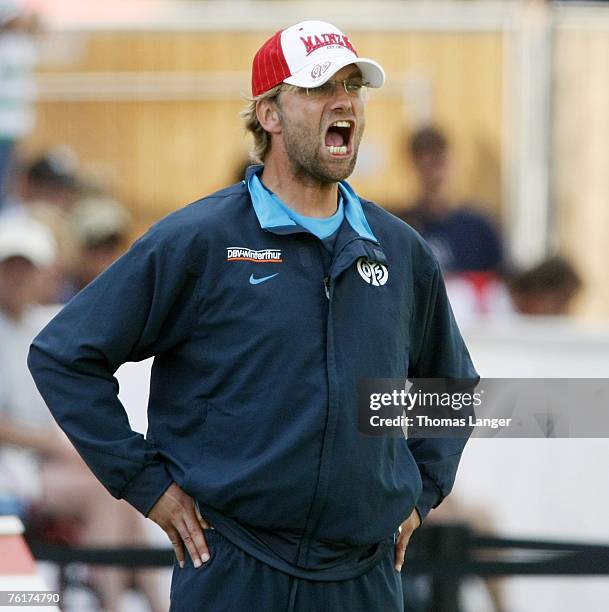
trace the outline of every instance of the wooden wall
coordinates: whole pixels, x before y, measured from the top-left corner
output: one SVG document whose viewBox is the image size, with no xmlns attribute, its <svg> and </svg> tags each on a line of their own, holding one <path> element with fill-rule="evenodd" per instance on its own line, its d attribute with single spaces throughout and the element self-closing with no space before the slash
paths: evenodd
<svg viewBox="0 0 609 612">
<path fill-rule="evenodd" d="M 25 147 L 30 153 L 60 142 L 73 146 L 86 168 L 104 177 L 143 227 L 168 212 L 232 181 L 237 166 L 244 158 L 249 146 L 237 114 L 243 105 L 241 94 L 249 92 L 250 59 L 268 34 L 257 32 L 177 32 L 55 33 L 47 41 L 40 73 L 41 100 L 38 106 L 38 125 Z M 352 37 L 360 54 L 376 58 L 385 68 L 389 79 L 385 88 L 372 92 L 368 110 L 368 123 L 353 184 L 366 195 L 391 208 L 408 201 L 414 191 L 414 180 L 404 144 L 409 130 L 431 117 L 446 129 L 454 146 L 454 190 L 486 204 L 490 212 L 499 216 L 502 186 L 501 161 L 502 141 L 503 57 L 502 34 L 490 32 L 355 32 Z"/>
<path fill-rule="evenodd" d="M 604 25 L 597 22 L 594 27 L 567 27 L 558 31 L 555 38 L 555 100 L 553 152 L 554 204 L 557 244 L 574 262 L 583 278 L 586 288 L 580 303 L 580 313 L 594 317 L 607 317 L 609 313 L 609 74 L 609 20 L 605 19 Z"/>
</svg>

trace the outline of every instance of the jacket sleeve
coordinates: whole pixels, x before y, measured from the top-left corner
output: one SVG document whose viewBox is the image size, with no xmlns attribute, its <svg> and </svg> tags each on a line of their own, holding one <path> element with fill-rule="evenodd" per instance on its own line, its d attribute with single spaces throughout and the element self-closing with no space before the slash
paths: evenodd
<svg viewBox="0 0 609 612">
<path fill-rule="evenodd" d="M 412 317 L 409 378 L 430 379 L 434 378 L 466 380 L 470 389 L 478 383 L 479 379 L 457 325 L 448 299 L 442 275 L 438 263 L 434 260 L 432 267 L 415 286 L 415 305 Z M 436 508 L 450 492 L 454 483 L 459 461 L 468 436 L 444 438 L 437 437 L 409 438 L 408 444 L 420 471 L 423 487 L 416 507 L 422 522 L 432 507 Z"/>
<path fill-rule="evenodd" d="M 118 383 L 114 375 L 119 366 L 128 361 L 139 361 L 171 349 L 188 337 L 189 308 L 196 308 L 195 297 L 199 273 L 197 263 L 188 258 L 189 249 L 183 236 L 156 226 L 134 244 L 129 251 L 71 300 L 34 340 L 30 348 L 28 366 L 40 392 L 57 422 L 92 471 L 115 498 L 123 498 L 146 515 L 173 480 L 152 443 L 131 429 L 126 412 L 118 397 Z"/>
</svg>

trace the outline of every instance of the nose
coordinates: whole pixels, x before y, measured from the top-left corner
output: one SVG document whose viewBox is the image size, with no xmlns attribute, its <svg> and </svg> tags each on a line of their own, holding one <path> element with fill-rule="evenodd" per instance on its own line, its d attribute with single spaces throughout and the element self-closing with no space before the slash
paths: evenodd
<svg viewBox="0 0 609 612">
<path fill-rule="evenodd" d="M 334 110 L 340 110 L 338 109 L 347 110 L 352 109 L 353 100 L 351 96 L 349 96 L 346 90 L 344 82 L 337 82 L 335 86 L 334 93 L 332 98 L 331 107 Z"/>
</svg>

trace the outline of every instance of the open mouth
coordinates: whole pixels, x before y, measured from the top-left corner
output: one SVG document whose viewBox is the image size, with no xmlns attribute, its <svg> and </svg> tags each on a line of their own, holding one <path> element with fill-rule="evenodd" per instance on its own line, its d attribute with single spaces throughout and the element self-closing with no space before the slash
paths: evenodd
<svg viewBox="0 0 609 612">
<path fill-rule="evenodd" d="M 340 120 L 331 124 L 326 131 L 325 140 L 325 144 L 328 151 L 331 155 L 340 156 L 348 155 L 351 151 L 351 143 L 354 124 L 352 121 Z"/>
</svg>

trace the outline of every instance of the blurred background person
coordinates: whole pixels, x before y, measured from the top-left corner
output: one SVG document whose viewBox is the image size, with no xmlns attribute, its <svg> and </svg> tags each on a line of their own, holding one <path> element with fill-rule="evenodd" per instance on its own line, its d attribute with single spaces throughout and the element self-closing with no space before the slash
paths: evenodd
<svg viewBox="0 0 609 612">
<path fill-rule="evenodd" d="M 449 276 L 446 283 L 453 311 L 460 324 L 471 324 L 480 316 L 497 319 L 513 319 L 519 315 L 563 317 L 569 316 L 576 299 L 584 287 L 581 276 L 567 258 L 558 255 L 547 258 L 535 265 L 506 273 L 496 277 L 488 277 L 480 273 Z"/>
<path fill-rule="evenodd" d="M 92 475 L 52 418 L 29 375 L 26 364 L 27 351 L 33 338 L 58 309 L 37 305 L 41 279 L 46 268 L 53 265 L 56 251 L 54 239 L 50 230 L 37 221 L 23 217 L 14 217 L 0 221 L 0 514 L 17 514 L 23 518 L 27 528 L 42 520 L 48 528 L 50 518 L 68 523 L 77 543 L 85 545 L 141 545 L 147 541 L 143 521 L 136 511 L 126 503 L 115 500 Z M 95 569 L 91 574 L 91 580 L 99 594 L 104 610 L 117 611 L 121 595 L 131 581 L 131 571 L 111 569 Z M 155 612 L 166 609 L 153 571 L 137 571 L 134 578 L 145 594 L 151 610 Z"/>
<path fill-rule="evenodd" d="M 33 102 L 36 90 L 33 70 L 37 61 L 37 50 L 34 35 L 37 28 L 36 17 L 26 12 L 20 0 L 0 0 L 0 211 L 4 205 L 8 190 L 10 173 L 16 144 L 32 130 L 34 122 Z"/>
<path fill-rule="evenodd" d="M 417 230 L 431 246 L 440 263 L 444 273 L 493 272 L 498 271 L 503 259 L 502 243 L 498 232 L 491 220 L 473 208 L 472 203 L 456 201 L 450 190 L 451 156 L 448 140 L 442 131 L 435 127 L 429 126 L 416 131 L 410 139 L 410 154 L 419 182 L 419 194 L 409 207 L 397 214 Z"/>
<path fill-rule="evenodd" d="M 116 201 L 108 197 L 88 197 L 77 202 L 71 212 L 70 219 L 70 224 L 76 243 L 77 251 L 60 296 L 62 302 L 66 302 L 114 262 L 126 248 L 128 242 L 131 218 L 128 212 Z"/>
<path fill-rule="evenodd" d="M 447 136 L 436 126 L 427 126 L 416 131 L 409 140 L 410 156 L 417 176 L 419 192 L 413 203 L 396 213 L 417 230 L 430 245 L 439 262 L 445 276 L 448 294 L 459 324 L 464 324 L 480 316 L 504 314 L 512 310 L 502 276 L 504 261 L 502 241 L 499 233 L 491 219 L 479 211 L 481 206 L 456 199 L 451 190 L 451 152 Z"/>
<path fill-rule="evenodd" d="M 5 447 L 6 443 L 14 442 L 19 446 L 51 449 L 55 442 L 47 435 L 54 422 L 50 414 L 43 404 L 35 387 L 28 378 L 25 360 L 29 344 L 37 332 L 51 317 L 54 310 L 38 308 L 37 301 L 40 280 L 46 268 L 53 265 L 55 257 L 55 243 L 51 233 L 46 227 L 30 219 L 23 218 L 0 221 L 0 412 L 1 424 L 0 479 L 0 511 L 7 512 L 12 508 L 22 515 L 34 500 L 40 488 L 36 461 L 32 454 L 25 452 L 21 453 Z"/>
<path fill-rule="evenodd" d="M 79 175 L 78 160 L 70 148 L 65 146 L 55 146 L 28 160 L 18 156 L 14 158 L 10 175 L 10 189 L 3 208 L 0 212 L 0 218 L 16 218 L 35 219 L 50 229 L 53 234 L 56 245 L 56 255 L 54 263 L 45 269 L 40 282 L 38 302 L 47 305 L 61 303 L 63 299 L 63 290 L 78 254 L 74 230 L 70 222 L 70 211 L 82 188 L 82 181 Z"/>
<path fill-rule="evenodd" d="M 564 316 L 569 314 L 570 306 L 581 290 L 583 286 L 581 278 L 571 263 L 565 258 L 561 256 L 554 256 L 516 275 L 509 281 L 508 286 L 511 299 L 515 309 L 519 314 L 530 315 Z"/>
<path fill-rule="evenodd" d="M 72 149 L 64 145 L 56 145 L 28 161 L 21 161 L 13 171 L 13 191 L 9 196 L 7 205 L 14 209 L 23 211 L 41 205 L 52 206 L 61 211 L 69 212 L 82 190 L 82 181 L 79 175 L 79 162 Z"/>
</svg>

